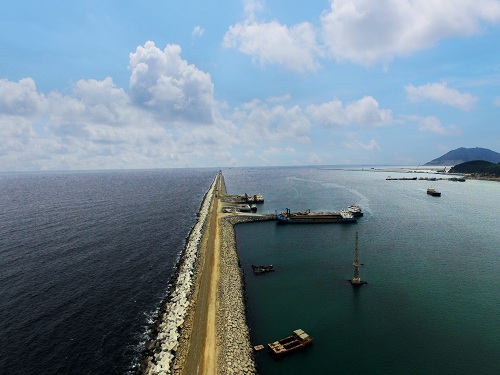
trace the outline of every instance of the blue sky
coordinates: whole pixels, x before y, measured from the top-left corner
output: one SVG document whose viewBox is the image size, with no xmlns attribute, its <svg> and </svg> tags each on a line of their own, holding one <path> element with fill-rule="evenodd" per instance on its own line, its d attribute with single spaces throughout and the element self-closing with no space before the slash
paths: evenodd
<svg viewBox="0 0 500 375">
<path fill-rule="evenodd" d="M 484 147 L 500 152 L 500 0 L 332 0 L 294 1 L 220 0 L 215 3 L 193 0 L 180 1 L 160 0 L 109 0 L 35 1 L 20 0 L 4 4 L 0 16 L 0 170 L 67 170 L 145 168 L 361 164 L 420 165 L 458 147 Z"/>
</svg>

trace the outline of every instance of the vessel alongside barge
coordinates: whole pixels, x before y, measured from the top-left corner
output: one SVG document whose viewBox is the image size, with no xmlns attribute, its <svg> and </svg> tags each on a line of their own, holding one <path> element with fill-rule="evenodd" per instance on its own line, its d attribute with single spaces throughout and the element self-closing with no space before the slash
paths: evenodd
<svg viewBox="0 0 500 375">
<path fill-rule="evenodd" d="M 275 217 L 279 222 L 284 223 L 354 223 L 358 220 L 353 213 L 348 210 L 334 211 L 325 211 L 311 212 L 309 209 L 304 212 L 291 213 L 287 207 L 286 212 L 278 213 L 277 209 L 275 212 Z"/>
</svg>

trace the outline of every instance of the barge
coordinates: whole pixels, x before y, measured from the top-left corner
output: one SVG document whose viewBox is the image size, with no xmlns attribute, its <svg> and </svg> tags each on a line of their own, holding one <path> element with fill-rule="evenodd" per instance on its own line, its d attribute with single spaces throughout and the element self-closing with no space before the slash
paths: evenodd
<svg viewBox="0 0 500 375">
<path fill-rule="evenodd" d="M 305 332 L 301 329 L 294 330 L 292 335 L 274 342 L 267 345 L 269 349 L 272 354 L 278 357 L 285 355 L 297 350 L 305 347 L 312 344 L 313 339 Z"/>
<path fill-rule="evenodd" d="M 275 217 L 278 222 L 283 223 L 355 223 L 357 219 L 350 210 L 333 211 L 329 212 L 325 211 L 311 212 L 309 209 L 304 212 L 291 213 L 287 207 L 286 212 L 278 213 L 277 209 L 275 212 Z"/>
</svg>

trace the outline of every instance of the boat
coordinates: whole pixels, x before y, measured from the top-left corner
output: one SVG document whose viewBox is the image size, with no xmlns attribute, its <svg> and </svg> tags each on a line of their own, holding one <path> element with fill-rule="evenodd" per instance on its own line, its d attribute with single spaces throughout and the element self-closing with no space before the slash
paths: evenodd
<svg viewBox="0 0 500 375">
<path fill-rule="evenodd" d="M 275 212 L 275 217 L 278 222 L 283 223 L 355 223 L 357 219 L 349 210 L 333 211 L 329 212 L 327 211 L 323 211 L 311 212 L 309 209 L 304 212 L 291 213 L 287 207 L 286 212 L 278 213 L 277 209 Z"/>
<path fill-rule="evenodd" d="M 313 339 L 305 332 L 301 329 L 294 330 L 292 335 L 274 342 L 267 345 L 272 354 L 279 357 L 290 353 L 297 350 L 305 347 L 308 345 L 312 344 Z"/>
<path fill-rule="evenodd" d="M 254 274 L 257 275 L 258 275 L 270 272 L 274 272 L 275 270 L 273 266 L 274 265 L 263 266 L 265 265 L 253 265 L 251 266 Z"/>
<path fill-rule="evenodd" d="M 441 196 L 441 192 L 438 192 L 438 191 L 434 189 L 436 188 L 429 187 L 427 190 L 427 194 L 431 195 L 432 196 L 437 196 L 437 197 Z"/>
<path fill-rule="evenodd" d="M 354 217 L 362 217 L 363 215 L 363 213 L 360 206 L 356 205 L 351 205 L 347 207 L 347 210 L 352 213 Z"/>
<path fill-rule="evenodd" d="M 257 205 L 254 203 L 250 205 L 251 209 L 252 212 L 256 212 L 257 210 Z"/>
</svg>

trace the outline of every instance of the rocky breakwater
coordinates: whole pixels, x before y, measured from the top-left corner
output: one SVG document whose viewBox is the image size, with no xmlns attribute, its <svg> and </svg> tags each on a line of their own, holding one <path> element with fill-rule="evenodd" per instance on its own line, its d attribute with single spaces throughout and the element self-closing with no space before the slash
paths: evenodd
<svg viewBox="0 0 500 375">
<path fill-rule="evenodd" d="M 221 270 L 218 290 L 219 296 L 219 310 L 217 318 L 217 344 L 219 348 L 218 362 L 217 366 L 220 374 L 251 374 L 256 372 L 248 327 L 246 323 L 245 304 L 243 292 L 243 277 L 236 251 L 233 223 L 234 218 L 230 217 L 221 220 L 221 259 L 220 266 Z"/>
<path fill-rule="evenodd" d="M 220 279 L 218 288 L 219 298 L 219 309 L 217 319 L 217 344 L 219 348 L 218 362 L 217 366 L 219 374 L 256 374 L 257 372 L 250 338 L 250 334 L 246 319 L 246 308 L 244 296 L 244 277 L 238 259 L 234 229 L 234 224 L 259 220 L 269 220 L 269 217 L 245 216 L 230 216 L 221 219 L 221 248 Z"/>
<path fill-rule="evenodd" d="M 152 329 L 151 338 L 147 343 L 144 358 L 141 364 L 140 373 L 155 375 L 166 375 L 172 373 L 172 364 L 179 346 L 179 342 L 192 299 L 196 275 L 200 244 L 210 210 L 210 206 L 213 196 L 217 181 L 217 176 L 204 198 L 198 214 L 198 220 L 192 229 L 186 243 L 184 251 L 179 263 L 176 277 L 172 284 L 169 294 L 161 308 L 160 313 Z"/>
</svg>

